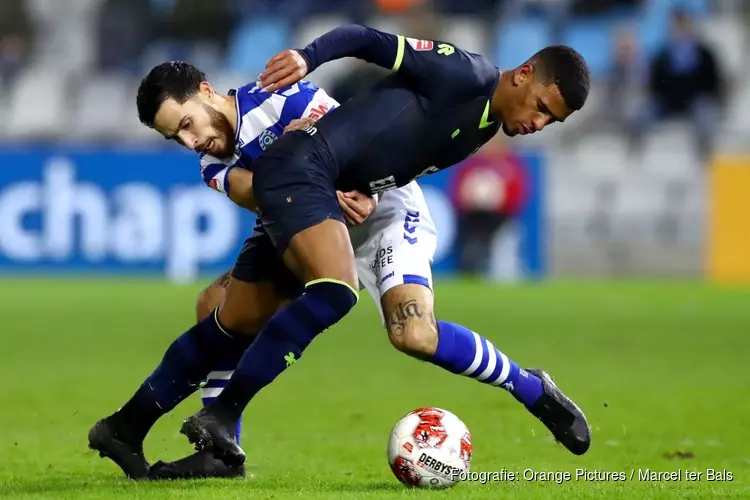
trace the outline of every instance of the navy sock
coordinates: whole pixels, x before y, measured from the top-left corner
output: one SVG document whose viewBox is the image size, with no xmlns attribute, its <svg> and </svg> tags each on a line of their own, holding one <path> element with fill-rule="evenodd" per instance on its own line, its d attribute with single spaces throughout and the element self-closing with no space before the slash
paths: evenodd
<svg viewBox="0 0 750 500">
<path fill-rule="evenodd" d="M 438 344 L 436 352 L 431 362 L 455 374 L 461 374 L 478 380 L 487 384 L 502 387 L 510 392 L 519 401 L 528 408 L 544 394 L 542 382 L 539 378 L 523 369 L 494 347 L 491 342 L 468 329 L 458 324 L 440 321 L 438 325 Z"/>
<path fill-rule="evenodd" d="M 149 430 L 158 419 L 171 410 L 195 391 L 213 368 L 219 365 L 235 366 L 247 347 L 252 341 L 254 337 L 238 334 L 228 333 L 220 326 L 214 313 L 181 335 L 170 345 L 157 369 L 147 378 L 129 401 L 112 416 L 125 423 L 124 428 L 129 433 L 127 437 L 134 442 L 142 442 Z"/>
<path fill-rule="evenodd" d="M 301 357 L 303 351 L 315 337 L 344 317 L 356 303 L 358 298 L 357 292 L 346 284 L 327 280 L 316 280 L 307 285 L 303 294 L 273 316 L 241 359 L 228 385 L 221 393 L 213 406 L 226 415 L 239 418 L 249 401 L 264 387 L 269 384 L 289 366 Z"/>
</svg>

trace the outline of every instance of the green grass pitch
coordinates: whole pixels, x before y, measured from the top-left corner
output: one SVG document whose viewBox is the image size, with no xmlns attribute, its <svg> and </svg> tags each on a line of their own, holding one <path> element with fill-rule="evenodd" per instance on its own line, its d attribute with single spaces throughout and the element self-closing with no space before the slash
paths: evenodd
<svg viewBox="0 0 750 500">
<path fill-rule="evenodd" d="M 508 499 L 616 498 L 629 499 L 750 498 L 750 289 L 717 288 L 695 283 L 560 283 L 498 287 L 465 282 L 437 282 L 438 317 L 462 323 L 487 336 L 496 346 L 525 366 L 546 368 L 586 412 L 593 429 L 593 446 L 585 457 L 574 457 L 552 441 L 547 431 L 504 391 L 450 374 L 397 353 L 389 344 L 370 299 L 365 297 L 350 316 L 311 345 L 304 358 L 252 401 L 245 421 L 243 446 L 248 455 L 249 474 L 245 480 L 216 480 L 139 484 L 123 479 L 114 465 L 87 450 L 86 432 L 97 419 L 117 409 L 158 362 L 169 341 L 193 323 L 194 301 L 198 288 L 143 282 L 4 279 L 0 285 L 1 331 L 0 378 L 0 498 L 245 499 L 407 498 Z M 627 481 L 515 481 L 465 482 L 448 491 L 408 491 L 394 479 L 386 463 L 386 442 L 393 423 L 412 408 L 431 405 L 457 412 L 473 432 L 475 472 L 524 471 L 572 472 L 578 469 L 627 473 Z M 196 395 L 158 423 L 145 445 L 149 459 L 174 459 L 192 450 L 178 430 L 181 420 L 199 407 Z M 638 481 L 638 469 L 656 471 L 684 471 L 680 481 Z M 732 481 L 707 481 L 708 469 L 731 472 Z M 701 472 L 700 481 L 687 481 L 684 470 Z"/>
</svg>

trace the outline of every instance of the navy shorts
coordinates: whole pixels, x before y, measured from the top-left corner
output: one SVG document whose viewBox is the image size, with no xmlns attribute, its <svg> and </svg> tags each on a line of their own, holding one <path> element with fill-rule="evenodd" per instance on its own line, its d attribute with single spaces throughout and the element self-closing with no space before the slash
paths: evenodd
<svg viewBox="0 0 750 500">
<path fill-rule="evenodd" d="M 300 295 L 304 290 L 303 284 L 286 266 L 262 227 L 258 223 L 252 236 L 246 240 L 232 270 L 232 277 L 241 281 L 253 283 L 260 282 L 269 282 L 273 284 L 276 292 L 280 297 L 292 299 Z"/>
<path fill-rule="evenodd" d="M 324 141 L 303 131 L 287 132 L 253 164 L 253 188 L 263 226 L 280 256 L 288 247 L 292 237 L 304 230 L 328 219 L 344 221 L 336 193 L 335 182 L 337 175 L 337 168 Z"/>
</svg>

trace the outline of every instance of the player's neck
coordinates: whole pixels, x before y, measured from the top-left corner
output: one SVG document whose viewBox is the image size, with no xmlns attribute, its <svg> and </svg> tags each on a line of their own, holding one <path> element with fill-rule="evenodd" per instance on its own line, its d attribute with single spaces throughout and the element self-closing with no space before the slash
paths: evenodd
<svg viewBox="0 0 750 500">
<path fill-rule="evenodd" d="M 238 128 L 238 116 L 236 104 L 236 97 L 232 95 L 227 96 L 222 96 L 223 100 L 222 107 L 221 111 L 227 118 L 232 126 L 233 130 L 236 132 Z"/>
<path fill-rule="evenodd" d="M 500 71 L 498 77 L 498 81 L 493 94 L 491 102 L 490 113 L 493 117 L 502 122 L 504 118 L 504 105 L 507 101 L 506 97 L 507 89 L 511 87 L 513 73 L 509 71 Z"/>
</svg>

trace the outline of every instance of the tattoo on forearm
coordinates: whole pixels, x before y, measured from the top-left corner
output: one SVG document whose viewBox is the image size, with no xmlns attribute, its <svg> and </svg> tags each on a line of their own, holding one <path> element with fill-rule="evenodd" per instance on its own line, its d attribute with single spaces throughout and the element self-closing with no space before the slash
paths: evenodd
<svg viewBox="0 0 750 500">
<path fill-rule="evenodd" d="M 387 319 L 386 323 L 389 331 L 392 335 L 401 336 L 404 334 L 406 322 L 415 318 L 421 318 L 424 316 L 424 312 L 420 307 L 419 303 L 414 299 L 404 302 L 399 302 L 396 308 Z"/>
</svg>

